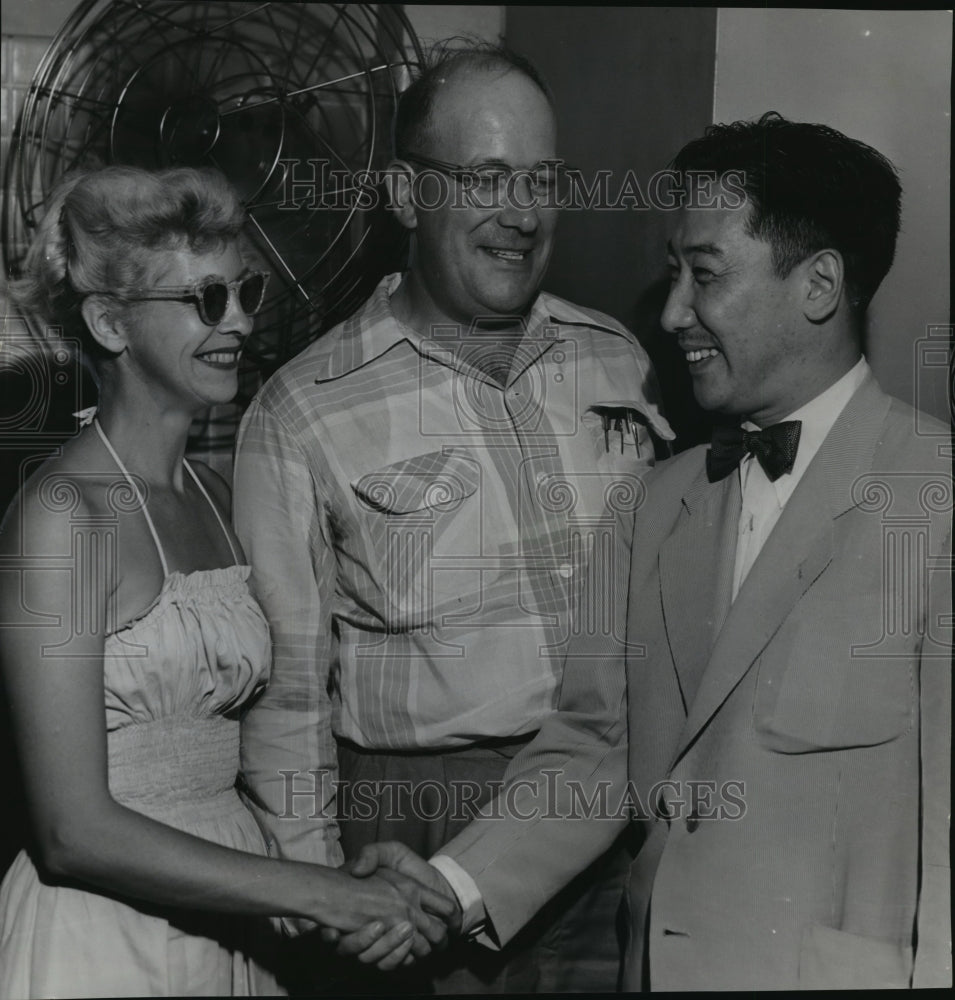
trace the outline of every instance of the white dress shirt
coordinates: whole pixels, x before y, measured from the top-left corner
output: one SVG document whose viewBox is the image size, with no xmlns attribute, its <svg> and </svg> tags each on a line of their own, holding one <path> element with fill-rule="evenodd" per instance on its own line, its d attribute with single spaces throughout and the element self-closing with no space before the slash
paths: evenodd
<svg viewBox="0 0 955 1000">
<path fill-rule="evenodd" d="M 748 454 L 739 466 L 742 501 L 734 574 L 733 600 L 797 485 L 846 405 L 871 371 L 864 356 L 848 372 L 822 393 L 783 419 L 801 421 L 802 425 L 797 453 L 792 470 L 771 483 L 760 463 Z M 482 897 L 475 881 L 455 860 L 439 853 L 429 861 L 446 879 L 457 896 L 463 914 L 462 931 L 475 934 L 487 919 Z M 758 430 L 757 425 L 747 421 L 743 426 L 746 430 Z"/>
<path fill-rule="evenodd" d="M 856 365 L 825 391 L 783 419 L 787 421 L 799 420 L 802 424 L 798 448 L 792 470 L 771 482 L 759 462 L 751 455 L 745 456 L 739 467 L 742 507 L 739 523 L 733 589 L 734 601 L 742 584 L 800 480 L 847 403 L 868 375 L 870 369 L 864 357 L 860 357 Z M 761 430 L 750 421 L 743 424 L 745 430 Z"/>
</svg>

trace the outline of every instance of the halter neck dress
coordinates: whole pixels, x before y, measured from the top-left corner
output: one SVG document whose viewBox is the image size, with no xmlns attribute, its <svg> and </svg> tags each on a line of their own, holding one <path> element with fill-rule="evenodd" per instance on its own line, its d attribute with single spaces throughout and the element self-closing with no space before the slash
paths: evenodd
<svg viewBox="0 0 955 1000">
<path fill-rule="evenodd" d="M 215 505 L 188 462 L 183 464 L 215 514 L 237 562 L 229 567 L 185 573 L 170 571 L 162 545 L 138 488 L 96 421 L 96 429 L 139 502 L 163 566 L 164 582 L 153 604 L 133 620 L 109 632 L 105 641 L 104 669 L 109 791 L 125 807 L 208 841 L 260 855 L 268 853 L 262 833 L 235 789 L 239 758 L 239 711 L 266 683 L 270 667 L 270 638 L 266 621 L 248 588 L 249 567 L 241 564 Z M 272 975 L 253 956 L 268 962 L 272 933 L 268 920 L 160 907 L 70 885 L 52 884 L 36 869 L 27 852 L 21 850 L 0 886 L 0 997 L 261 995 L 280 992 Z"/>
</svg>

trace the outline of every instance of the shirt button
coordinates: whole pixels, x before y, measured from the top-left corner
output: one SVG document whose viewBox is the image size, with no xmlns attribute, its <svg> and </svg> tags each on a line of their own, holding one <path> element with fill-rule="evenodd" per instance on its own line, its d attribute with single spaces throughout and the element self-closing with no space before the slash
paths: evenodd
<svg viewBox="0 0 955 1000">
<path fill-rule="evenodd" d="M 565 579 L 569 579 L 573 576 L 574 572 L 573 566 L 569 563 L 566 562 L 561 564 L 558 570 L 559 575 Z"/>
</svg>

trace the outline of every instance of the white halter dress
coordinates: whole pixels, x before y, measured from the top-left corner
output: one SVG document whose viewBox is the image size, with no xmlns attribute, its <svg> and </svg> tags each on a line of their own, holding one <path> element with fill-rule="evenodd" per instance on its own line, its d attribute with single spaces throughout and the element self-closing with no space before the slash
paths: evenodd
<svg viewBox="0 0 955 1000">
<path fill-rule="evenodd" d="M 188 573 L 171 572 L 146 504 L 140 503 L 165 573 L 161 591 L 148 610 L 106 636 L 104 666 L 109 788 L 113 798 L 124 806 L 208 841 L 265 856 L 263 834 L 237 793 L 240 709 L 266 684 L 271 663 L 268 624 L 246 585 L 250 568 L 240 565 Z M 267 920 L 166 908 L 45 881 L 25 850 L 16 857 L 0 888 L 0 997 L 260 995 L 279 992 L 273 977 L 253 955 L 268 961 L 272 932 Z M 96 422 L 96 428 L 134 493 L 138 488 Z M 186 469 L 211 506 L 228 540 L 229 534 L 199 478 L 186 461 Z"/>
</svg>

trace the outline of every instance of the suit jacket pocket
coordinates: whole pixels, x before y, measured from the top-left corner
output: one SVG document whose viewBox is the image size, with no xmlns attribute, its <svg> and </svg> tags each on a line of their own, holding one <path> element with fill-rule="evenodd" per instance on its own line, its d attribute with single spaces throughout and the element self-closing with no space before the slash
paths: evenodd
<svg viewBox="0 0 955 1000">
<path fill-rule="evenodd" d="M 812 923 L 804 928 L 801 941 L 798 978 L 800 989 L 859 989 L 906 988 L 910 985 L 913 963 L 913 948 L 857 935 Z"/>
<path fill-rule="evenodd" d="M 397 462 L 364 474 L 350 484 L 362 505 L 368 509 L 383 513 L 398 515 L 432 509 L 445 511 L 452 510 L 479 489 L 481 468 L 476 461 L 450 451 L 435 451 Z"/>
<path fill-rule="evenodd" d="M 909 732 L 914 723 L 917 695 L 914 663 L 911 657 L 870 657 L 853 655 L 845 632 L 791 621 L 784 624 L 758 662 L 752 722 L 759 742 L 773 751 L 794 753 L 873 746 L 893 740 Z"/>
</svg>

